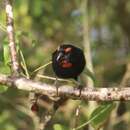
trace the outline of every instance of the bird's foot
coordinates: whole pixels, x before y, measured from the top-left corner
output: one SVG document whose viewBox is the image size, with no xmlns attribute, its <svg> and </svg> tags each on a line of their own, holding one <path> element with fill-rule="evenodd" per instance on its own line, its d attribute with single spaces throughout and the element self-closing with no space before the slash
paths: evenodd
<svg viewBox="0 0 130 130">
<path fill-rule="evenodd" d="M 58 88 L 58 81 L 56 76 L 56 79 L 54 83 L 54 85 L 56 89 L 56 96 L 50 97 L 51 100 L 56 101 L 60 99 L 61 98 L 57 96 L 59 96 L 58 91 L 59 86 Z"/>
<path fill-rule="evenodd" d="M 81 97 L 82 93 L 83 86 L 81 85 L 78 86 L 79 92 L 79 97 Z"/>
</svg>

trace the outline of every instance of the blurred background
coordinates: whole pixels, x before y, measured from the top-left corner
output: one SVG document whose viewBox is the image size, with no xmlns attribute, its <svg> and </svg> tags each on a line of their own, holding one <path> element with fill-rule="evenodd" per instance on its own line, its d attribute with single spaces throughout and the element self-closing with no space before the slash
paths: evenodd
<svg viewBox="0 0 130 130">
<path fill-rule="evenodd" d="M 107 0 L 103 1 L 99 0 L 88 0 L 86 8 L 84 5 L 84 0 L 13 0 L 14 21 L 15 27 L 16 43 L 19 44 L 24 56 L 29 73 L 30 73 L 40 66 L 48 63 L 51 59 L 51 55 L 56 48 L 61 44 L 66 43 L 71 43 L 85 50 L 85 54 L 87 49 L 84 47 L 89 43 L 91 50 L 89 53 L 91 53 L 91 68 L 94 73 L 96 80 L 95 87 L 129 87 L 130 77 L 130 52 L 130 0 Z M 13 89 L 8 89 L 8 90 L 0 94 L 0 130 L 34 130 L 34 122 L 28 108 L 28 93 L 20 91 Z M 124 108 L 124 104 L 119 107 L 116 107 L 112 112 L 111 116 L 109 116 L 105 122 L 105 126 L 103 123 L 104 130 L 129 130 L 130 126 L 130 114 L 129 110 L 130 106 L 129 102 L 126 102 Z M 70 129 L 73 124 L 73 121 L 75 117 L 75 110 L 80 101 L 76 101 L 68 100 L 64 106 L 62 106 L 56 114 L 55 119 L 53 119 L 53 124 L 60 124 L 58 130 L 66 130 Z M 7 42 L 7 36 L 5 30 L 6 25 L 4 4 L 3 0 L 0 0 L 0 68 L 1 66 L 0 73 L 10 73 L 9 68 L 2 63 L 3 59 L 3 49 L 2 44 Z M 82 102 L 80 110 L 79 125 L 87 121 L 90 115 L 89 109 L 87 109 L 89 103 Z M 52 72 L 51 65 L 39 71 L 38 73 L 48 76 L 54 77 L 54 73 Z M 44 101 L 43 102 L 42 106 L 48 109 L 50 106 L 50 102 Z M 54 81 L 49 80 L 45 79 L 39 79 L 44 82 L 52 84 Z M 37 79 L 36 74 L 31 78 Z M 51 128 L 48 128 L 49 130 L 56 129 L 55 127 Z M 85 35 L 86 30 L 87 40 L 86 42 Z M 86 127 L 82 130 L 86 130 L 89 128 Z M 84 15 L 83 9 L 85 7 L 85 13 Z M 85 27 L 87 28 L 85 31 Z"/>
</svg>

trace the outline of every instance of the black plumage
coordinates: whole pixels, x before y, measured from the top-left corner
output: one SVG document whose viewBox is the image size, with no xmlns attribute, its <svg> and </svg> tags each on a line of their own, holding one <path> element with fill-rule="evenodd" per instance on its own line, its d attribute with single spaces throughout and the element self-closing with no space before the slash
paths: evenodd
<svg viewBox="0 0 130 130">
<path fill-rule="evenodd" d="M 69 44 L 62 44 L 64 45 L 60 45 L 58 49 L 52 54 L 52 67 L 57 77 L 62 78 L 72 78 L 76 80 L 77 80 L 78 77 L 83 70 L 85 66 L 86 62 L 85 61 L 85 57 L 83 51 L 79 48 Z"/>
</svg>

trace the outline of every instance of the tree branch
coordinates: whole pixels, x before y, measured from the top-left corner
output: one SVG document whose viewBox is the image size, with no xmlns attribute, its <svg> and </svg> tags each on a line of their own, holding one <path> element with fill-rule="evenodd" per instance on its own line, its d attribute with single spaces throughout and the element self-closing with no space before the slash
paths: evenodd
<svg viewBox="0 0 130 130">
<path fill-rule="evenodd" d="M 9 41 L 9 45 L 11 57 L 11 63 L 12 71 L 14 75 L 18 75 L 19 73 L 20 67 L 19 69 L 19 64 L 17 54 L 15 39 L 14 34 L 14 29 L 13 16 L 13 12 L 11 2 L 11 0 L 5 0 L 5 4 L 6 14 L 7 18 L 6 16 L 7 26 L 7 33 Z"/>
<path fill-rule="evenodd" d="M 86 67 L 90 70 L 90 72 L 94 73 L 92 61 L 91 45 L 90 43 L 89 36 L 90 38 L 89 33 L 90 27 L 89 23 L 88 10 L 88 0 L 82 0 L 81 5 L 82 19 L 83 33 L 83 41 L 84 51 L 87 65 L 86 63 Z M 92 87 L 94 87 L 94 84 L 92 79 L 88 76 L 87 77 L 87 83 L 88 87 L 90 85 Z"/>
<path fill-rule="evenodd" d="M 96 88 L 92 88 L 84 87 L 81 92 L 81 96 L 80 94 L 80 90 L 76 87 L 72 87 L 65 85 L 67 86 L 60 86 L 58 90 L 59 97 L 66 97 L 72 99 L 82 100 L 89 101 L 126 101 L 130 100 L 130 88 Z M 22 78 L 17 78 L 11 77 L 1 74 L 0 75 L 0 84 L 8 85 L 10 87 L 15 87 L 21 90 L 27 91 L 29 92 L 33 92 L 49 96 L 49 97 L 53 97 L 57 96 L 57 91 L 55 86 L 50 85 L 43 83 L 34 81 L 27 79 L 20 77 Z"/>
</svg>

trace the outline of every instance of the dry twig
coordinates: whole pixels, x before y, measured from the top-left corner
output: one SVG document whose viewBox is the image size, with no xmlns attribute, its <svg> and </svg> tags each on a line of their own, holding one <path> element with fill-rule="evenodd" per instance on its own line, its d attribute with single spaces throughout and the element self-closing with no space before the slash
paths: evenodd
<svg viewBox="0 0 130 130">
<path fill-rule="evenodd" d="M 11 64 L 13 75 L 16 76 L 19 74 L 19 69 L 20 71 L 19 64 L 17 54 L 16 45 L 14 35 L 14 27 L 13 16 L 13 12 L 11 2 L 11 0 L 5 0 L 5 4 L 6 14 L 7 18 L 6 16 L 7 26 L 7 33 L 9 41 L 9 45 L 11 58 Z"/>
</svg>

